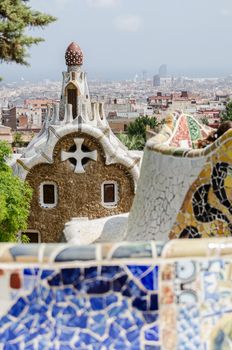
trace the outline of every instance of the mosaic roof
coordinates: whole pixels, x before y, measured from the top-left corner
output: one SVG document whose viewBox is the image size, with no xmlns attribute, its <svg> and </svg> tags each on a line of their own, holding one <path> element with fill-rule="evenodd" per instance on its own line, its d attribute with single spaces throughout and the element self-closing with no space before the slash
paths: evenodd
<svg viewBox="0 0 232 350">
<path fill-rule="evenodd" d="M 185 114 L 181 114 L 177 116 L 176 116 L 174 120 L 174 127 L 172 135 L 168 142 L 169 145 L 175 147 L 180 147 L 195 148 L 195 143 L 197 140 L 206 138 L 212 129 L 200 123 L 197 119 L 190 115 Z"/>
</svg>

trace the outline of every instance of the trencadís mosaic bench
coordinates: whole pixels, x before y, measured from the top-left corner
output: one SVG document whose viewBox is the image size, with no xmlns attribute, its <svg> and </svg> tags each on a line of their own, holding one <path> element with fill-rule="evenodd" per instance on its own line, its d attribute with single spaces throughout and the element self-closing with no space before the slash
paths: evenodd
<svg viewBox="0 0 232 350">
<path fill-rule="evenodd" d="M 22 245 L 0 244 L 0 349 L 9 350 L 32 350 L 36 349 L 47 350 L 114 350 L 118 349 L 131 350 L 224 350 L 231 349 L 232 334 L 232 239 L 223 239 L 206 240 L 173 240 L 167 244 L 150 242 L 107 244 L 80 246 L 60 244 L 54 245 Z"/>
<path fill-rule="evenodd" d="M 165 124 L 160 133 L 148 140 L 144 153 L 140 177 L 138 182 L 137 191 L 128 220 L 126 240 L 165 240 L 176 238 L 199 238 L 232 236 L 232 129 L 229 130 L 213 143 L 205 148 L 201 149 L 192 149 L 191 144 L 199 138 L 207 134 L 192 116 L 180 115 L 176 123 L 177 129 L 172 125 Z M 181 140 L 187 142 L 183 145 L 179 144 Z"/>
</svg>

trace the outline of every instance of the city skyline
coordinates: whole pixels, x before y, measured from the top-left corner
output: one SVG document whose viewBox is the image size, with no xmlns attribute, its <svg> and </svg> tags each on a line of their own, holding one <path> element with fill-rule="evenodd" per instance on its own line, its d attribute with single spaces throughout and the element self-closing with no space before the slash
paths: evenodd
<svg viewBox="0 0 232 350">
<path fill-rule="evenodd" d="M 232 4 L 227 0 L 223 0 L 219 3 L 215 0 L 205 0 L 203 4 L 198 0 L 188 4 L 185 0 L 163 1 L 146 0 L 146 3 L 136 0 L 55 0 L 45 1 L 33 0 L 29 3 L 31 7 L 57 16 L 58 21 L 43 30 L 32 30 L 31 35 L 40 35 L 45 38 L 45 42 L 34 47 L 29 51 L 31 67 L 27 68 L 13 64 L 1 64 L 1 74 L 5 81 L 20 80 L 22 76 L 25 80 L 38 80 L 47 78 L 59 80 L 61 73 L 65 68 L 63 54 L 70 41 L 77 41 L 84 53 L 84 66 L 91 79 L 128 79 L 145 70 L 151 75 L 156 74 L 160 65 L 166 63 L 171 74 L 207 75 L 226 75 L 232 73 L 231 58 L 232 53 L 228 39 L 231 28 Z"/>
</svg>

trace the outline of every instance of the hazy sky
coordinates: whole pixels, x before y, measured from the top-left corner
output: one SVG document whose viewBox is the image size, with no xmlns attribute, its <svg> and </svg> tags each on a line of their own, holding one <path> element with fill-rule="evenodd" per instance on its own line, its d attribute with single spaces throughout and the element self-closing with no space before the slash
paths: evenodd
<svg viewBox="0 0 232 350">
<path fill-rule="evenodd" d="M 227 0 L 30 0 L 31 7 L 52 14 L 58 18 L 57 22 L 47 27 L 43 30 L 32 30 L 30 34 L 42 36 L 47 40 L 30 50 L 30 68 L 26 68 L 12 64 L 8 65 L 3 64 L 0 68 L 0 74 L 6 79 L 17 80 L 21 77 L 28 79 L 61 79 L 61 72 L 65 69 L 64 54 L 67 45 L 72 41 L 76 41 L 81 47 L 84 53 L 84 64 L 90 78 L 108 79 L 115 78 L 132 77 L 143 70 L 147 70 L 150 75 L 156 72 L 160 64 L 167 63 L 169 73 L 220 74 L 232 73 L 232 0 Z"/>
</svg>

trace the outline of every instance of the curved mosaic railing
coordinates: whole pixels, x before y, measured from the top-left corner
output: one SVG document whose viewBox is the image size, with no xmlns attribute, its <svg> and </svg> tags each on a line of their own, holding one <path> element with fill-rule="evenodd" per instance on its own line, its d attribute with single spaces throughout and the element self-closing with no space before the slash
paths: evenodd
<svg viewBox="0 0 232 350">
<path fill-rule="evenodd" d="M 206 240 L 202 239 L 200 247 L 194 240 L 190 252 L 188 240 L 173 240 L 167 244 L 150 242 L 103 244 L 89 246 L 49 245 L 20 245 L 0 244 L 0 349 L 63 349 L 91 349 L 160 350 L 203 349 L 207 350 L 216 349 L 224 350 L 231 340 L 232 308 L 231 280 L 232 262 L 232 239 L 222 239 Z"/>
<path fill-rule="evenodd" d="M 227 131 L 223 136 L 207 147 L 202 149 L 194 149 L 169 146 L 168 142 L 172 134 L 172 129 L 166 125 L 160 134 L 148 140 L 144 154 L 138 188 L 128 220 L 127 240 L 151 239 L 158 240 L 167 240 L 171 238 L 196 238 L 216 236 L 230 236 L 232 232 L 232 130 Z"/>
</svg>

